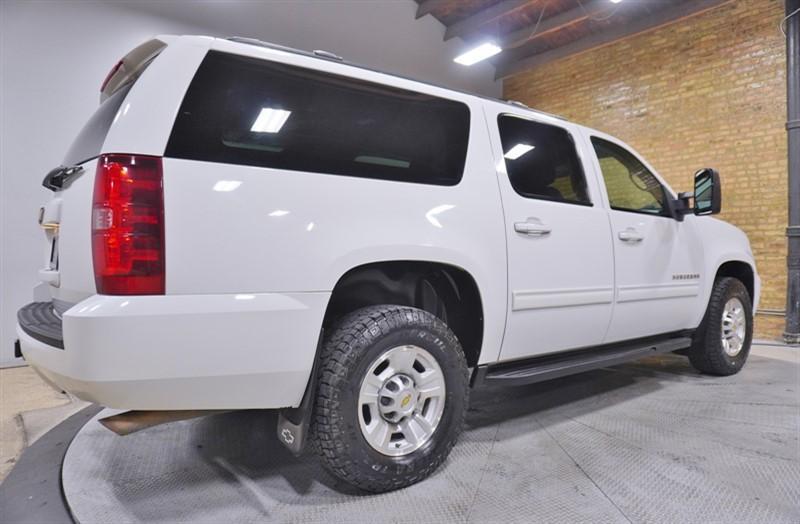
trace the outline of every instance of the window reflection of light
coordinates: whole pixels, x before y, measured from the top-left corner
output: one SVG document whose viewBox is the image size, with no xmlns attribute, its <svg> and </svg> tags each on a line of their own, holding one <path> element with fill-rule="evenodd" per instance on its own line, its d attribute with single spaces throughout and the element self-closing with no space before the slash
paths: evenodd
<svg viewBox="0 0 800 524">
<path fill-rule="evenodd" d="M 511 160 L 515 160 L 532 150 L 536 147 L 531 145 L 525 144 L 517 144 L 504 154 L 504 158 Z"/>
<path fill-rule="evenodd" d="M 428 211 L 425 216 L 428 221 L 434 226 L 438 228 L 442 228 L 442 225 L 439 221 L 437 216 L 456 207 L 453 205 L 445 204 L 443 205 L 437 206 Z"/>
<path fill-rule="evenodd" d="M 272 108 L 262 108 L 258 116 L 252 125 L 250 130 L 251 132 L 270 133 L 278 133 L 288 119 L 292 112 L 290 111 Z"/>
<path fill-rule="evenodd" d="M 233 297 L 237 300 L 251 300 L 255 299 L 255 295 L 251 294 L 238 294 Z"/>
<path fill-rule="evenodd" d="M 228 192 L 233 191 L 239 187 L 242 183 L 241 181 L 227 180 L 219 180 L 213 187 L 213 191 L 224 192 Z"/>
<path fill-rule="evenodd" d="M 274 217 L 279 217 L 287 215 L 291 212 L 287 210 L 276 209 L 270 213 L 269 212 L 269 216 Z"/>
</svg>

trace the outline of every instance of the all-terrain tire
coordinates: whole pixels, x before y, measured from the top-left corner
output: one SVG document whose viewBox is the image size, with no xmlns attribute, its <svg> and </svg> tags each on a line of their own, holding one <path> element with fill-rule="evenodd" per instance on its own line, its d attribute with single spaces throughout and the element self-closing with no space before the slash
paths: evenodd
<svg viewBox="0 0 800 524">
<path fill-rule="evenodd" d="M 461 432 L 468 402 L 468 369 L 463 351 L 456 337 L 443 321 L 428 312 L 416 308 L 393 305 L 381 305 L 360 309 L 340 319 L 327 335 L 322 348 L 312 428 L 315 447 L 325 468 L 341 480 L 368 492 L 384 492 L 402 488 L 423 480 L 435 471 L 447 457 Z M 359 393 L 363 380 L 371 365 L 390 349 L 411 344 L 427 351 L 438 363 L 445 381 L 444 408 L 439 423 L 427 441 L 414 451 L 402 456 L 391 456 L 381 453 L 367 442 L 360 425 Z"/>
<path fill-rule="evenodd" d="M 705 316 L 694 336 L 692 347 L 688 350 L 688 356 L 692 365 L 700 372 L 713 375 L 726 376 L 738 373 L 744 365 L 748 357 L 752 340 L 753 324 L 752 302 L 746 287 L 740 280 L 732 277 L 721 277 L 715 281 Z M 725 312 L 725 306 L 733 299 L 737 299 L 743 310 L 743 316 L 746 326 L 741 348 L 736 354 L 732 355 L 726 352 L 723 343 L 723 316 Z"/>
</svg>

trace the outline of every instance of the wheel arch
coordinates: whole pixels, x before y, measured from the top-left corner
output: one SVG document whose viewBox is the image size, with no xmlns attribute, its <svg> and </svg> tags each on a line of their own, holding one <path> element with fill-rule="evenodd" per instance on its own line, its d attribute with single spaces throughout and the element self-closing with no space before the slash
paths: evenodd
<svg viewBox="0 0 800 524">
<path fill-rule="evenodd" d="M 749 294 L 752 306 L 755 306 L 756 297 L 755 294 L 755 269 L 749 262 L 742 260 L 735 259 L 723 262 L 719 265 L 715 274 L 715 282 L 718 278 L 725 277 L 731 277 L 736 278 L 744 284 Z"/>
<path fill-rule="evenodd" d="M 340 276 L 332 290 L 323 321 L 323 329 L 328 329 L 337 319 L 354 310 L 372 305 L 392 304 L 416 307 L 429 312 L 447 323 L 462 345 L 469 367 L 477 365 L 481 354 L 484 332 L 484 308 L 482 296 L 476 280 L 471 273 L 462 267 L 437 261 L 415 260 L 385 260 L 366 263 L 353 267 Z"/>
</svg>

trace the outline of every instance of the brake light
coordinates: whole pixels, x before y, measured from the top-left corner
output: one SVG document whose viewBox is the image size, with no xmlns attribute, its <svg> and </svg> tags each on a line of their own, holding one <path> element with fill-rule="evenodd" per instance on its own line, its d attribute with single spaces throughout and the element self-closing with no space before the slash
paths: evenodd
<svg viewBox="0 0 800 524">
<path fill-rule="evenodd" d="M 164 224 L 163 217 L 162 161 L 160 157 L 122 154 L 101 155 L 98 161 L 94 190 L 92 216 L 92 243 L 95 280 L 98 293 L 112 295 L 131 295 L 164 294 L 165 290 Z"/>
</svg>

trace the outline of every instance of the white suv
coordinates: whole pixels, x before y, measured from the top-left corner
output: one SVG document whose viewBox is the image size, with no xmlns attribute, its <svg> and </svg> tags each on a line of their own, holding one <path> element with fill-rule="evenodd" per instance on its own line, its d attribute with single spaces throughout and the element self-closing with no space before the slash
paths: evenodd
<svg viewBox="0 0 800 524">
<path fill-rule="evenodd" d="M 47 380 L 83 399 L 115 408 L 134 410 L 184 410 L 281 409 L 279 436 L 296 454 L 302 450 L 308 430 L 324 463 L 336 476 L 369 491 L 401 488 L 427 476 L 445 459 L 462 428 L 470 388 L 486 383 L 525 384 L 662 352 L 684 352 L 699 371 L 721 375 L 736 373 L 747 359 L 760 284 L 747 238 L 738 228 L 705 216 L 720 211 L 719 177 L 711 168 L 697 172 L 694 193 L 676 195 L 639 155 L 614 137 L 517 104 L 487 99 L 351 65 L 326 52 L 306 53 L 251 40 L 165 35 L 135 48 L 113 68 L 101 89 L 101 105 L 77 137 L 63 164 L 44 179 L 54 196 L 41 210 L 40 221 L 47 237 L 46 265 L 39 274 L 53 299 L 25 306 L 18 314 L 19 351 Z"/>
</svg>

